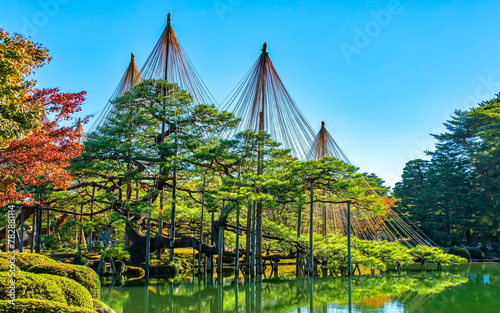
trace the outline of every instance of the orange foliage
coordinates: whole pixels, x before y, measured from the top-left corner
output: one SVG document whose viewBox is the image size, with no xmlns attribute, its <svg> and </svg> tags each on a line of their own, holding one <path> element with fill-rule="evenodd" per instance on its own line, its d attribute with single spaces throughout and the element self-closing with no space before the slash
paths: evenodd
<svg viewBox="0 0 500 313">
<path fill-rule="evenodd" d="M 0 207 L 16 201 L 28 202 L 32 200 L 30 195 L 23 187 L 28 186 L 49 186 L 63 189 L 69 186 L 71 178 L 66 169 L 70 164 L 71 159 L 79 156 L 83 152 L 83 147 L 79 142 L 80 132 L 74 127 L 61 126 L 61 122 L 71 122 L 73 114 L 81 110 L 81 105 L 84 100 L 85 92 L 75 93 L 60 93 L 58 89 L 46 89 L 37 91 L 27 100 L 33 105 L 42 105 L 50 121 L 46 118 L 40 123 L 40 127 L 31 131 L 28 136 L 10 141 L 8 146 L 0 148 Z"/>
<path fill-rule="evenodd" d="M 382 199 L 385 207 L 386 206 L 388 208 L 394 207 L 394 204 L 399 200 L 392 198 L 394 199 L 389 198 L 386 196 L 382 197 Z"/>
</svg>

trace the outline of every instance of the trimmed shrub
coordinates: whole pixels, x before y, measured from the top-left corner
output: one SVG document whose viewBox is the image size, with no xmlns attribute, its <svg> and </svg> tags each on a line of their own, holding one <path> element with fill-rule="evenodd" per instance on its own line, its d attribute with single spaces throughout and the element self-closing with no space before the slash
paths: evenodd
<svg viewBox="0 0 500 313">
<path fill-rule="evenodd" d="M 34 266 L 27 271 L 40 274 L 50 274 L 69 278 L 74 280 L 84 286 L 91 294 L 93 298 L 100 298 L 100 282 L 99 277 L 95 271 L 90 268 L 78 265 L 65 264 L 57 262 L 56 264 L 40 265 Z"/>
<path fill-rule="evenodd" d="M 46 300 L 66 303 L 66 299 L 64 293 L 55 281 L 30 273 L 22 272 L 16 273 L 15 277 L 11 277 L 5 272 L 0 273 L 0 300 L 10 300 L 7 289 L 11 284 L 11 279 L 15 279 L 15 290 L 16 298 L 21 299 L 25 298 L 34 299 Z"/>
<path fill-rule="evenodd" d="M 0 265 L 0 272 L 6 272 L 10 271 L 11 267 L 11 265 Z M 20 271 L 19 267 L 15 266 L 15 271 Z"/>
<path fill-rule="evenodd" d="M 474 259 L 483 259 L 484 257 L 484 253 L 481 249 L 475 248 L 473 248 L 468 250 L 470 254 L 470 256 Z"/>
<path fill-rule="evenodd" d="M 100 313 L 115 313 L 115 311 L 108 306 L 102 302 L 98 300 L 94 299 L 93 304 L 93 306 L 94 310 Z"/>
<path fill-rule="evenodd" d="M 8 260 L 0 258 L 0 272 L 7 272 L 13 269 L 16 271 L 20 271 L 19 267 L 15 265 L 15 264 Z"/>
<path fill-rule="evenodd" d="M 84 266 L 88 266 L 88 259 L 80 254 L 78 254 L 73 258 L 72 263 L 72 264 Z"/>
<path fill-rule="evenodd" d="M 7 260 L 12 254 L 15 258 L 15 263 L 21 270 L 25 271 L 34 266 L 40 265 L 57 264 L 58 262 L 47 257 L 43 255 L 31 253 L 12 253 L 0 252 L 0 258 Z"/>
<path fill-rule="evenodd" d="M 472 259 L 471 258 L 469 251 L 463 248 L 459 248 L 455 246 L 448 250 L 448 254 L 451 254 L 462 257 L 468 260 Z"/>
<path fill-rule="evenodd" d="M 0 300 L 0 313 L 34 313 L 32 312 L 41 313 L 95 313 L 94 310 L 70 306 L 64 303 L 60 302 L 44 300 L 34 299 L 15 299 L 15 305 L 10 304 L 7 300 Z"/>
<path fill-rule="evenodd" d="M 119 275 L 123 275 L 126 269 L 126 266 L 124 262 L 119 260 L 114 262 L 116 270 Z"/>
<path fill-rule="evenodd" d="M 63 292 L 65 296 L 66 302 L 69 305 L 90 309 L 94 308 L 93 307 L 93 300 L 91 295 L 89 291 L 84 287 L 80 284 L 73 280 L 68 278 L 49 274 L 38 274 L 39 277 L 43 277 L 49 280 L 53 281 L 60 287 Z"/>
</svg>

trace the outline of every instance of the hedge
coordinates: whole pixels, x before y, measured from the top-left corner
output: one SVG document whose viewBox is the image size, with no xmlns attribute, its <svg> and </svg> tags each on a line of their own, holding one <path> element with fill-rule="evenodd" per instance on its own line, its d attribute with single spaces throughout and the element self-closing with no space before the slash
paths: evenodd
<svg viewBox="0 0 500 313">
<path fill-rule="evenodd" d="M 60 302 L 44 300 L 34 299 L 15 299 L 15 305 L 10 304 L 7 300 L 0 300 L 0 313 L 95 313 L 96 311 L 89 309 L 82 308 L 70 306 L 64 303 Z"/>
<path fill-rule="evenodd" d="M 99 277 L 96 272 L 89 268 L 84 266 L 67 264 L 57 262 L 54 264 L 40 265 L 31 267 L 28 271 L 33 273 L 42 274 L 50 274 L 69 278 L 74 280 L 84 286 L 91 294 L 93 298 L 100 298 L 100 282 Z"/>
<path fill-rule="evenodd" d="M 470 256 L 474 259 L 484 259 L 484 253 L 481 249 L 477 248 L 472 248 L 468 250 L 470 254 Z"/>
<path fill-rule="evenodd" d="M 36 276 L 46 278 L 46 279 L 54 281 L 61 289 L 65 295 L 66 303 L 73 306 L 91 309 L 93 308 L 93 300 L 91 295 L 89 291 L 84 287 L 80 284 L 73 280 L 68 278 L 49 274 L 39 274 Z"/>
<path fill-rule="evenodd" d="M 11 279 L 15 279 L 15 291 L 16 299 L 24 298 L 46 300 L 66 303 L 66 299 L 64 293 L 55 281 L 31 273 L 19 272 L 15 274 L 15 277 L 10 277 L 8 273 L 2 272 L 0 275 L 0 300 L 10 300 L 7 289 L 11 283 Z"/>
<path fill-rule="evenodd" d="M 465 258 L 468 260 L 472 259 L 471 258 L 469 251 L 463 248 L 459 248 L 455 246 L 453 247 L 452 247 L 448 250 L 448 254 L 451 254 Z"/>
<path fill-rule="evenodd" d="M 47 257 L 43 255 L 31 253 L 12 253 L 0 252 L 0 258 L 5 260 L 12 256 L 16 257 L 15 258 L 15 265 L 19 267 L 21 270 L 25 271 L 34 266 L 41 265 L 55 264 L 60 263 Z"/>
</svg>

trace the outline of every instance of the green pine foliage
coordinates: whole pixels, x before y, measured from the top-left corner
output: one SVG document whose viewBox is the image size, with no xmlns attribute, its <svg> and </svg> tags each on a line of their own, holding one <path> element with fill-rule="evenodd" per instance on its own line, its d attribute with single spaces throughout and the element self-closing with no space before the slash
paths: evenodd
<svg viewBox="0 0 500 313">
<path fill-rule="evenodd" d="M 445 124 L 447 132 L 433 136 L 438 141 L 435 151 L 428 152 L 431 160 L 412 160 L 405 165 L 401 183 L 395 184 L 394 195 L 401 200 L 396 205 L 404 214 L 436 243 L 448 246 L 463 244 L 467 245 L 496 243 L 500 241 L 500 167 L 500 95 L 494 99 L 481 103 L 476 107 L 466 111 L 456 111 L 454 116 Z"/>
</svg>

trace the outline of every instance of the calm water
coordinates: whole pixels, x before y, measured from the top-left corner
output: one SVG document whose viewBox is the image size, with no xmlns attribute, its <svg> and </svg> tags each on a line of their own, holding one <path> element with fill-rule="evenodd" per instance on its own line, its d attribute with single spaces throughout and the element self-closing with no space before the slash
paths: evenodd
<svg viewBox="0 0 500 313">
<path fill-rule="evenodd" d="M 167 280 L 131 281 L 122 286 L 116 287 L 118 283 L 104 285 L 101 298 L 118 313 L 161 312 L 320 312 L 334 313 L 353 312 L 401 313 L 405 312 L 460 313 L 472 312 L 477 313 L 500 312 L 500 264 L 483 263 L 481 264 L 466 264 L 450 268 L 440 273 L 435 271 L 406 271 L 399 276 L 395 273 L 389 273 L 382 276 L 356 276 L 350 280 L 346 278 L 291 278 L 253 280 L 247 279 L 246 284 L 242 279 L 236 284 L 232 278 L 224 279 L 220 282 L 215 279 L 211 284 L 208 279 L 188 278 L 176 279 L 172 282 Z"/>
</svg>

